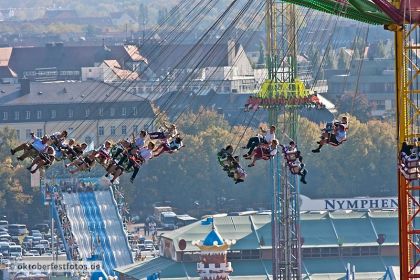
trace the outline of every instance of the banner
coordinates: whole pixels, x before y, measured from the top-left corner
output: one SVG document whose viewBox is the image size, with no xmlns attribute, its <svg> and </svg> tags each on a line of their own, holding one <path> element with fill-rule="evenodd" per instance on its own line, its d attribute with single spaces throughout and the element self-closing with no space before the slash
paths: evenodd
<svg viewBox="0 0 420 280">
<path fill-rule="evenodd" d="M 398 209 L 398 201 L 397 197 L 371 197 L 349 198 L 342 198 L 320 199 L 311 199 L 308 197 L 301 195 L 300 208 L 301 211 L 324 211 L 347 210 L 357 210 L 380 209 Z"/>
</svg>

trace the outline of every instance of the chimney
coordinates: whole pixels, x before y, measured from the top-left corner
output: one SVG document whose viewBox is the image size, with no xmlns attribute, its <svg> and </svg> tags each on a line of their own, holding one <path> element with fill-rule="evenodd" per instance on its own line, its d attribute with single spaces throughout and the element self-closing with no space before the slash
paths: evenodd
<svg viewBox="0 0 420 280">
<path fill-rule="evenodd" d="M 229 40 L 227 44 L 228 60 L 228 66 L 233 66 L 235 62 L 236 54 L 236 44 L 234 40 Z"/>
<path fill-rule="evenodd" d="M 21 86 L 20 93 L 23 95 L 29 94 L 30 92 L 30 80 L 27 78 L 23 78 L 19 79 L 19 82 Z"/>
</svg>

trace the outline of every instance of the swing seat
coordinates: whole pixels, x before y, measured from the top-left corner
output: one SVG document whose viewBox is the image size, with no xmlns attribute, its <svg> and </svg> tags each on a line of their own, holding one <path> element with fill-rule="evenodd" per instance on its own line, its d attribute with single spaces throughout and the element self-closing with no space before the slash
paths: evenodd
<svg viewBox="0 0 420 280">
<path fill-rule="evenodd" d="M 405 178 L 406 179 L 410 181 L 417 180 L 419 180 L 420 178 L 420 172 L 419 168 L 411 168 L 407 167 L 403 164 L 400 164 L 399 168 L 401 173 Z"/>
<path fill-rule="evenodd" d="M 285 152 L 285 159 L 286 159 L 288 163 L 290 163 L 294 162 L 297 158 L 297 152 Z"/>
<path fill-rule="evenodd" d="M 340 142 L 338 144 L 331 142 L 327 142 L 328 144 L 334 147 L 336 147 L 342 144 L 347 141 L 347 138 L 344 139 Z"/>
<path fill-rule="evenodd" d="M 401 159 L 401 163 L 406 167 L 410 168 L 415 167 L 420 167 L 420 160 L 418 156 L 414 156 L 416 157 L 408 156 L 410 157 L 405 157 Z"/>
<path fill-rule="evenodd" d="M 293 165 L 289 166 L 289 168 L 290 172 L 294 175 L 298 175 L 299 174 L 301 170 L 300 166 L 294 165 Z"/>
</svg>

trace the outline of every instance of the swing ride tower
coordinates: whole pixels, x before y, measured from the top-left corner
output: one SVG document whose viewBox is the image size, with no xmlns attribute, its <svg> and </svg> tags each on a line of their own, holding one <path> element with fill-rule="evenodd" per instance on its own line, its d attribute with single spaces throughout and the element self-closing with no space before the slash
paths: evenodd
<svg viewBox="0 0 420 280">
<path fill-rule="evenodd" d="M 283 130 L 289 137 L 297 142 L 297 125 L 298 117 L 295 102 L 288 102 L 288 97 L 305 96 L 306 91 L 297 79 L 296 54 L 296 18 L 293 6 L 284 3 L 301 5 L 316 10 L 375 25 L 384 25 L 387 30 L 395 33 L 396 85 L 396 97 L 397 157 L 404 141 L 418 147 L 420 132 L 419 126 L 420 106 L 419 100 L 420 88 L 420 1 L 402 0 L 287 0 L 280 2 L 266 0 L 266 12 L 267 42 L 266 46 L 268 77 L 258 95 L 259 98 L 270 100 L 263 107 L 269 111 L 269 121 L 277 125 L 280 111 L 285 114 L 278 128 Z M 289 172 L 284 160 L 278 156 L 270 162 L 273 191 L 272 223 L 273 245 L 273 279 L 301 279 L 300 260 L 299 207 L 298 203 L 299 187 L 294 177 Z M 420 248 L 418 244 L 420 229 L 415 222 L 420 217 L 420 160 L 408 172 L 400 167 L 398 175 L 399 219 L 400 245 L 400 279 L 420 278 Z M 283 32 L 281 36 L 285 43 L 279 45 L 277 39 L 279 26 Z M 280 97 L 283 101 L 282 107 L 272 100 Z M 277 14 L 277 6 L 281 6 L 281 13 Z"/>
<path fill-rule="evenodd" d="M 282 0 L 285 2 L 302 6 L 312 9 L 374 25 L 383 25 L 387 30 L 394 32 L 395 44 L 395 57 L 396 97 L 395 101 L 396 115 L 397 147 L 396 151 L 399 164 L 398 179 L 399 218 L 400 278 L 404 280 L 420 278 L 420 248 L 419 244 L 420 228 L 417 222 L 420 217 L 420 162 L 418 158 L 409 164 L 400 162 L 400 151 L 404 142 L 410 145 L 419 146 L 420 129 L 419 125 L 420 107 L 420 22 L 420 1 L 413 0 L 290 0 Z"/>
<path fill-rule="evenodd" d="M 266 61 L 268 76 L 257 96 L 264 104 L 263 108 L 269 112 L 269 124 L 277 126 L 277 135 L 282 131 L 288 138 L 297 142 L 298 117 L 297 110 L 299 106 L 292 105 L 291 101 L 308 94 L 304 87 L 303 83 L 297 80 L 296 49 L 296 26 L 294 5 L 277 2 L 273 0 L 266 0 L 266 32 L 267 36 L 266 47 Z M 296 179 L 296 175 L 290 173 L 287 162 L 283 157 L 281 152 L 270 161 L 269 168 L 273 198 L 272 203 L 272 270 L 273 280 L 284 279 L 301 279 L 301 241 L 299 225 L 299 184 Z M 280 30 L 286 31 L 286 34 L 278 34 Z"/>
</svg>

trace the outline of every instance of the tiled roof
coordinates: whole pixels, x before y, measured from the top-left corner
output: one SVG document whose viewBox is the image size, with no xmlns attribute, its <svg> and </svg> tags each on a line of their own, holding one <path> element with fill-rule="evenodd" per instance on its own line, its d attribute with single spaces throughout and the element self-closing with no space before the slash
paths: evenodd
<svg viewBox="0 0 420 280">
<path fill-rule="evenodd" d="M 80 71 L 82 67 L 86 67 L 93 66 L 97 63 L 101 63 L 105 60 L 117 60 L 121 66 L 130 61 L 135 62 L 146 60 L 141 56 L 137 47 L 133 46 L 72 46 L 54 45 L 56 46 L 34 47 L 26 47 L 0 48 L 0 61 L 4 61 L 8 58 L 8 66 L 22 78 L 24 71 L 33 71 L 40 68 L 57 68 L 58 70 L 75 71 Z"/>
<path fill-rule="evenodd" d="M 91 81 L 87 81 L 85 82 L 53 82 L 49 83 L 31 82 L 29 94 L 22 94 L 20 90 L 20 85 L 16 84 L 0 84 L 0 103 L 2 106 L 40 104 L 54 104 L 77 103 L 92 103 L 124 101 L 145 101 L 145 99 L 135 96 L 116 87 L 101 82 Z"/>
<path fill-rule="evenodd" d="M 104 60 L 104 62 L 113 72 L 119 79 L 124 80 L 132 81 L 138 79 L 139 77 L 138 73 L 128 70 L 122 69 L 120 64 L 119 64 L 117 60 Z"/>
</svg>

